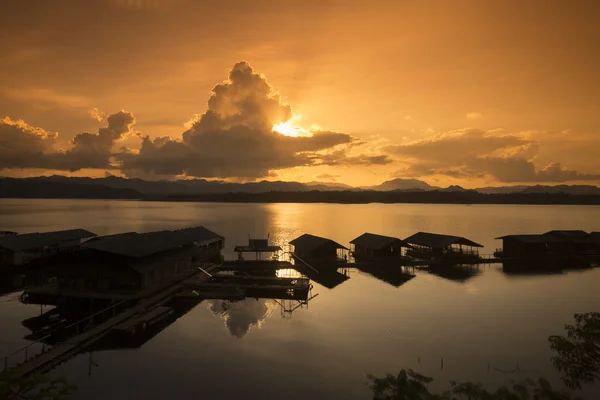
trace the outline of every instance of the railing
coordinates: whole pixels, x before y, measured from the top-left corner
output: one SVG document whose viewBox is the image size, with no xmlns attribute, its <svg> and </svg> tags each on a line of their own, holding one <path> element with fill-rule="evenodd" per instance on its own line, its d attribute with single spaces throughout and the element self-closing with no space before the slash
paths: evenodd
<svg viewBox="0 0 600 400">
<path fill-rule="evenodd" d="M 36 357 L 44 353 L 53 347 L 44 342 L 56 332 L 52 332 L 33 342 L 1 358 L 1 365 L 3 365 L 3 371 L 6 371 L 10 368 L 15 367 Z M 116 308 L 128 300 L 122 300 L 104 309 L 75 322 L 61 328 L 61 332 L 65 334 L 69 338 L 76 336 L 80 333 L 80 325 L 88 320 L 88 326 L 81 330 L 82 334 L 91 323 L 92 319 L 108 311 L 113 311 L 113 316 L 116 315 Z M 23 361 L 21 362 L 10 363 L 11 358 L 14 359 L 23 357 Z M 32 348 L 41 346 L 41 352 L 34 352 Z M 74 331 L 75 335 L 68 335 Z M 64 343 L 64 341 L 59 343 Z"/>
</svg>

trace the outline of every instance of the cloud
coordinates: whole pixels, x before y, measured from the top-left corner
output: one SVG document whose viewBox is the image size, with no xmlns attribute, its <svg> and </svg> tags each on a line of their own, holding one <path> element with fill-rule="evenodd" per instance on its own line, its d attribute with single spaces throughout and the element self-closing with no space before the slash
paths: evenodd
<svg viewBox="0 0 600 400">
<path fill-rule="evenodd" d="M 92 108 L 94 109 L 90 110 L 90 116 L 99 122 L 104 122 L 106 119 L 106 115 L 103 111 L 102 113 L 98 108 Z"/>
<path fill-rule="evenodd" d="M 483 117 L 484 116 L 480 113 L 476 112 L 471 112 L 466 115 L 468 119 L 478 119 Z"/>
<path fill-rule="evenodd" d="M 90 100 L 86 97 L 78 95 L 66 94 L 58 92 L 56 90 L 49 88 L 22 88 L 18 89 L 4 89 L 3 91 L 4 95 L 10 99 L 31 104 L 55 105 L 56 106 L 78 108 L 87 108 L 90 104 Z"/>
<path fill-rule="evenodd" d="M 394 174 L 400 177 L 419 177 L 431 175 L 444 175 L 456 178 L 482 178 L 489 176 L 501 182 L 561 182 L 591 180 L 600 180 L 600 174 L 585 174 L 567 168 L 558 163 L 554 163 L 537 170 L 534 162 L 539 149 L 539 143 L 522 135 L 497 135 L 474 129 L 467 129 L 439 134 L 430 138 L 414 141 L 406 144 L 387 146 L 385 150 L 390 153 L 401 157 L 405 167 Z"/>
<path fill-rule="evenodd" d="M 74 171 L 84 168 L 106 168 L 110 167 L 110 159 L 113 145 L 127 134 L 132 132 L 133 125 L 135 124 L 135 118 L 132 113 L 125 111 L 121 111 L 107 117 L 106 119 L 108 126 L 99 129 L 98 134 L 85 133 L 81 133 L 75 136 L 71 141 L 72 147 L 62 154 L 57 156 L 62 168 Z"/>
<path fill-rule="evenodd" d="M 65 150 L 56 150 L 54 146 L 59 134 L 48 132 L 41 128 L 33 127 L 20 120 L 14 121 L 7 117 L 0 121 L 0 168 L 38 168 L 75 171 L 85 168 L 109 168 L 112 148 L 114 144 L 132 130 L 135 119 L 132 113 L 121 111 L 111 115 L 107 119 L 107 126 L 99 129 L 98 134 L 86 133 L 77 134 L 71 141 L 71 147 Z"/>
<path fill-rule="evenodd" d="M 311 136 L 294 137 L 284 135 L 273 130 L 273 126 L 290 120 L 293 116 L 291 106 L 283 101 L 270 85 L 265 76 L 254 72 L 247 62 L 238 62 L 231 71 L 228 80 L 215 86 L 208 102 L 208 109 L 192 121 L 180 140 L 167 137 L 152 138 L 143 135 L 140 151 L 124 151 L 115 155 L 126 175 L 133 176 L 142 172 L 146 173 L 228 178 L 256 178 L 268 176 L 275 170 L 295 167 L 350 162 L 355 161 L 340 153 L 324 156 L 318 152 L 352 144 L 357 141 L 348 134 L 328 131 L 313 131 Z"/>
<path fill-rule="evenodd" d="M 475 159 L 469 161 L 469 168 L 482 171 L 495 177 L 498 181 L 505 182 L 521 182 L 525 183 L 536 182 L 554 182 L 558 183 L 571 181 L 600 180 L 600 174 L 584 174 L 564 167 L 559 163 L 553 163 L 537 171 L 532 161 L 521 158 L 509 157 L 503 158 L 485 157 Z"/>
<path fill-rule="evenodd" d="M 336 150 L 328 153 L 315 156 L 317 165 L 338 166 L 360 166 L 383 165 L 391 164 L 393 161 L 388 155 L 382 154 L 368 155 L 370 154 L 363 154 L 355 156 L 347 155 L 345 148 L 340 150 Z"/>
<path fill-rule="evenodd" d="M 50 132 L 38 127 L 34 127 L 21 120 L 11 120 L 8 116 L 0 120 L 0 169 L 11 168 L 27 168 L 36 167 L 36 159 L 43 158 L 48 154 L 53 152 L 53 147 L 58 137 L 58 133 Z"/>
</svg>

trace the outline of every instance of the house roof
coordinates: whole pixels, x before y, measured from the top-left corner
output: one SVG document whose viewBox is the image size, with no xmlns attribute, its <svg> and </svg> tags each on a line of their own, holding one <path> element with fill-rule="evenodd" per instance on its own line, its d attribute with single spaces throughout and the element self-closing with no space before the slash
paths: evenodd
<svg viewBox="0 0 600 400">
<path fill-rule="evenodd" d="M 442 249 L 454 244 L 476 247 L 483 247 L 482 245 L 465 238 L 456 236 L 423 232 L 419 232 L 405 239 L 404 241 L 410 244 L 433 248 L 436 249 Z"/>
<path fill-rule="evenodd" d="M 0 247 L 13 251 L 19 251 L 40 248 L 50 246 L 58 245 L 63 242 L 74 240 L 90 238 L 94 237 L 97 235 L 84 229 L 74 229 L 72 230 L 67 230 L 39 233 L 32 233 L 0 236 Z"/>
<path fill-rule="evenodd" d="M 280 246 L 273 246 L 269 245 L 262 247 L 256 247 L 247 245 L 244 245 L 240 246 L 235 246 L 234 251 L 237 252 L 273 252 L 282 250 Z"/>
<path fill-rule="evenodd" d="M 167 230 L 147 233 L 129 233 L 99 237 L 95 240 L 87 242 L 82 247 L 97 250 L 109 253 L 138 258 L 143 257 L 179 247 L 196 243 L 209 244 L 223 239 L 223 237 L 201 226 L 199 227 L 189 228 L 171 231 Z"/>
<path fill-rule="evenodd" d="M 548 235 L 559 237 L 571 243 L 578 244 L 594 244 L 598 242 L 598 238 L 595 238 L 594 235 L 588 233 L 582 230 L 555 230 L 545 233 Z"/>
<path fill-rule="evenodd" d="M 325 238 L 309 234 L 304 234 L 299 237 L 289 242 L 296 247 L 299 247 L 306 251 L 310 252 L 322 246 L 327 245 L 331 245 L 337 248 L 349 250 L 346 247 L 330 239 Z"/>
<path fill-rule="evenodd" d="M 171 265 L 183 259 L 191 257 L 199 252 L 198 248 L 194 246 L 189 246 L 181 248 L 175 248 L 165 251 L 154 257 L 140 258 L 133 258 L 128 265 L 136 271 L 141 273 L 167 265 Z"/>
<path fill-rule="evenodd" d="M 567 238 L 577 238 L 588 237 L 589 235 L 588 233 L 582 230 L 554 230 L 547 232 L 544 234 L 557 236 Z"/>
<path fill-rule="evenodd" d="M 269 245 L 268 239 L 249 239 L 249 245 L 241 245 L 235 246 L 234 251 L 237 252 L 274 252 L 282 250 L 280 246 Z"/>
<path fill-rule="evenodd" d="M 390 246 L 399 241 L 401 246 L 410 247 L 407 243 L 398 238 L 369 233 L 365 233 L 360 236 L 352 240 L 350 243 L 359 246 L 378 250 L 388 246 Z"/>
<path fill-rule="evenodd" d="M 564 243 L 565 239 L 553 235 L 545 234 L 522 234 L 518 235 L 507 235 L 495 238 L 498 239 L 510 239 L 518 241 L 522 243 L 531 243 L 529 244 L 538 243 Z"/>
</svg>

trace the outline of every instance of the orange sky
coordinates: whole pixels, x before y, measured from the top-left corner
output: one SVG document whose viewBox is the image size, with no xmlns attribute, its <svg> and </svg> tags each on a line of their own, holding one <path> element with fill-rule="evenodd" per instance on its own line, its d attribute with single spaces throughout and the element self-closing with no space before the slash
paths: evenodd
<svg viewBox="0 0 600 400">
<path fill-rule="evenodd" d="M 238 180 L 273 179 L 306 181 L 321 180 L 368 186 L 397 177 L 421 179 L 436 185 L 459 184 L 469 188 L 484 185 L 580 183 L 600 183 L 600 100 L 600 57 L 598 52 L 600 3 L 593 1 L 372 1 L 300 1 L 202 2 L 187 0 L 160 0 L 26 1 L 8 0 L 0 32 L 0 174 L 11 176 L 36 175 L 50 173 L 102 176 L 106 173 L 155 179 L 189 176 Z M 289 112 L 297 116 L 292 123 L 314 133 L 306 138 L 280 138 L 270 130 Z M 225 94 L 211 92 L 243 59 L 249 66 L 238 84 L 227 82 Z M 126 109 L 110 123 L 105 117 Z M 206 106 L 212 95 L 218 105 Z"/>
</svg>

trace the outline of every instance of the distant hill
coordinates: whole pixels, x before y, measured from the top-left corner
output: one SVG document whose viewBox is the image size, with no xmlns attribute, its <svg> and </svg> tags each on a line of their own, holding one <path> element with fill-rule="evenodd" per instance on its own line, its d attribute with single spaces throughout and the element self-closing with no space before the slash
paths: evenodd
<svg viewBox="0 0 600 400">
<path fill-rule="evenodd" d="M 134 198 L 192 196 L 206 194 L 247 193 L 257 194 L 275 192 L 301 193 L 306 192 L 341 192 L 345 191 L 358 192 L 428 192 L 451 193 L 512 194 L 558 194 L 562 193 L 576 195 L 600 195 L 600 188 L 592 185 L 567 185 L 547 186 L 543 185 L 527 186 L 486 187 L 474 189 L 468 189 L 455 185 L 444 188 L 430 185 L 423 181 L 415 179 L 394 179 L 375 186 L 363 187 L 352 187 L 341 183 L 265 181 L 245 183 L 236 183 L 199 179 L 167 181 L 148 181 L 140 179 L 129 179 L 112 176 L 101 178 L 51 176 L 31 178 L 0 178 L 0 197 L 37 197 L 41 198 L 56 197 L 79 198 Z"/>
<path fill-rule="evenodd" d="M 39 179 L 54 182 L 68 182 L 89 185 L 102 185 L 114 188 L 129 188 L 145 194 L 183 194 L 206 193 L 219 193 L 242 192 L 257 193 L 273 191 L 302 191 L 319 190 L 324 191 L 351 188 L 350 186 L 336 183 L 332 184 L 317 182 L 306 183 L 277 181 L 265 181 L 245 183 L 235 183 L 220 181 L 212 181 L 201 179 L 180 180 L 172 181 L 147 181 L 140 179 L 128 179 L 113 176 L 102 178 L 51 176 L 50 177 L 30 178 L 25 179 Z"/>
<path fill-rule="evenodd" d="M 406 190 L 421 190 L 426 191 L 440 189 L 442 189 L 438 187 L 432 186 L 423 181 L 415 179 L 403 179 L 400 178 L 392 180 L 386 181 L 379 185 L 367 187 L 363 187 L 360 189 L 369 190 L 383 191 Z"/>
<path fill-rule="evenodd" d="M 592 185 L 558 185 L 554 186 L 538 185 L 533 186 L 517 186 L 495 187 L 486 187 L 474 189 L 481 193 L 493 194 L 510 193 L 564 193 L 584 195 L 600 195 L 600 188 Z"/>
<path fill-rule="evenodd" d="M 143 197 L 141 193 L 129 188 L 112 188 L 105 185 L 93 184 L 83 184 L 72 182 L 55 182 L 36 179 L 22 179 L 0 178 L 0 198 L 71 198 L 124 199 L 139 199 Z"/>
</svg>

